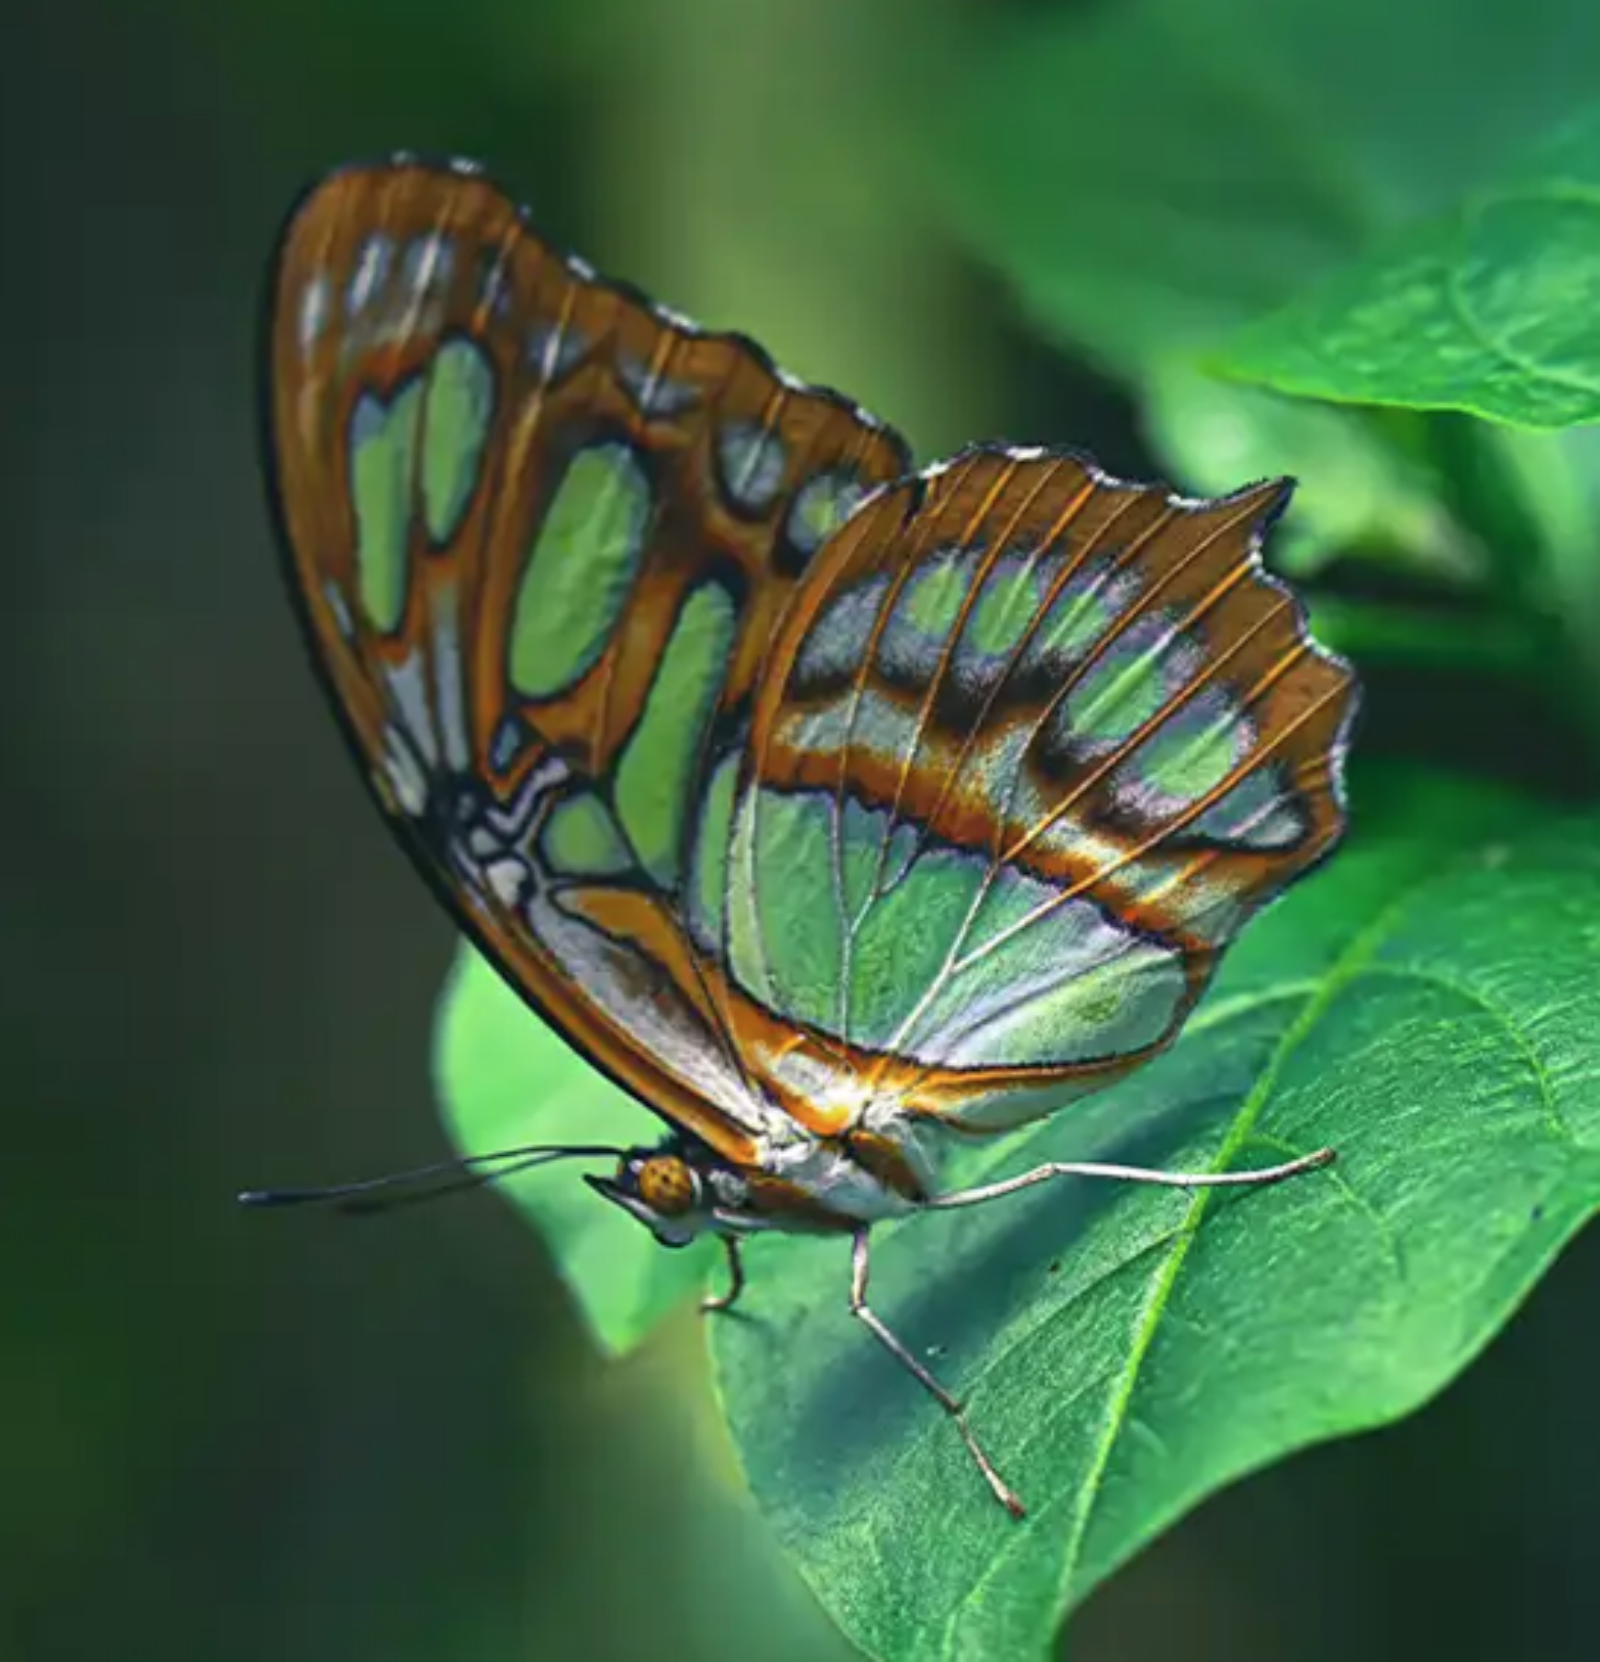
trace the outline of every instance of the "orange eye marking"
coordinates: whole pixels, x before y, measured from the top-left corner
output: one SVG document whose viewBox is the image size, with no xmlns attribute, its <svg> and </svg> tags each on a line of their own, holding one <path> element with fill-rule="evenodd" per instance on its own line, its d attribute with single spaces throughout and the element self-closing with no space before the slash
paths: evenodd
<svg viewBox="0 0 1600 1662">
<path fill-rule="evenodd" d="M 638 1191 L 645 1204 L 658 1214 L 665 1216 L 681 1216 L 691 1211 L 699 1200 L 697 1186 L 689 1167 L 683 1160 L 672 1156 L 654 1156 L 643 1162 L 637 1174 Z"/>
</svg>

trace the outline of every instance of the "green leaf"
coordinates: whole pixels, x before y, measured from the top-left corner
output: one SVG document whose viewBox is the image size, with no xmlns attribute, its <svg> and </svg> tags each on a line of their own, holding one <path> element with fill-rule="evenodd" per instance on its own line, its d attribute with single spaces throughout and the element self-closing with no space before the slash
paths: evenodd
<svg viewBox="0 0 1600 1662">
<path fill-rule="evenodd" d="M 915 1218 L 875 1234 L 872 1306 L 970 1407 L 974 1427 L 1032 1509 L 1020 1526 L 991 1501 L 948 1420 L 846 1312 L 847 1249 L 840 1241 L 756 1243 L 745 1318 L 717 1320 L 713 1348 L 733 1430 L 760 1505 L 850 1639 L 873 1657 L 1012 1661 L 1046 1654 L 1059 1619 L 1137 1550 L 1217 1487 L 1309 1443 L 1391 1421 L 1431 1398 L 1486 1345 L 1600 1197 L 1600 823 L 1568 821 L 1450 851 L 1450 824 L 1487 821 L 1471 801 L 1430 786 L 1412 790 L 1402 831 L 1372 831 L 1251 929 L 1174 1051 L 1116 1088 L 968 1160 L 963 1181 L 1087 1155 L 1206 1170 L 1267 1164 L 1329 1143 L 1339 1165 L 1257 1193 L 1175 1192 L 1066 1181 L 969 1212 Z M 1508 802 L 1488 823 L 1523 818 Z"/>
<path fill-rule="evenodd" d="M 1453 209 L 1409 228 L 1237 335 L 1222 361 L 1229 372 L 1291 394 L 1346 402 L 1457 410 L 1526 427 L 1562 427 L 1600 420 L 1600 351 L 1592 321 L 1600 303 L 1600 115 L 1599 109 L 1538 147 L 1489 185 L 1473 190 Z"/>
<path fill-rule="evenodd" d="M 1560 655 L 1546 655 L 1546 670 L 1556 679 L 1555 696 L 1570 705 L 1574 703 L 1600 751 L 1600 429 L 1591 426 L 1539 433 L 1503 426 L 1479 426 L 1486 461 L 1497 463 L 1500 477 L 1515 486 L 1505 492 L 1508 507 L 1521 509 L 1527 529 L 1525 542 L 1518 547 L 1521 587 L 1529 590 L 1567 647 L 1564 663 Z"/>
<path fill-rule="evenodd" d="M 462 1153 L 482 1153 L 529 1143 L 651 1145 L 662 1136 L 663 1123 L 595 1071 L 543 1022 L 476 952 L 463 946 L 441 999 L 435 1048 L 435 1069 L 449 1133 Z M 579 1170 L 609 1171 L 611 1161 L 560 1161 L 496 1185 L 524 1212 L 555 1255 L 562 1273 L 599 1344 L 615 1355 L 635 1346 L 663 1315 L 703 1284 L 718 1251 L 709 1238 L 682 1250 L 665 1250 L 639 1224 L 578 1181 Z"/>
<path fill-rule="evenodd" d="M 1274 566 L 1294 577 L 1311 576 L 1336 553 L 1359 553 L 1463 587 L 1480 580 L 1487 568 L 1484 551 L 1442 504 L 1433 470 L 1394 441 L 1393 435 L 1364 415 L 1220 381 L 1183 362 L 1151 371 L 1145 382 L 1144 421 L 1150 437 L 1191 489 L 1222 495 L 1244 482 L 1299 469 L 1292 510 L 1272 541 Z"/>
<path fill-rule="evenodd" d="M 1360 251 L 1375 235 L 1451 205 L 1516 152 L 1591 102 L 1600 47 L 1600 11 L 1565 0 L 1421 0 L 1400 9 L 1380 0 L 1324 6 L 1268 0 L 1126 0 L 1126 4 L 1034 13 L 1005 25 L 988 16 L 939 55 L 944 72 L 927 77 L 930 142 L 924 188 L 978 255 L 1008 273 L 1039 318 L 1114 369 L 1136 376 L 1153 362 L 1211 343 Z M 1441 40 L 1448 40 L 1449 73 L 1441 72 Z"/>
<path fill-rule="evenodd" d="M 967 32 L 930 50 L 930 72 L 916 78 L 930 136 L 918 155 L 918 182 L 932 207 L 975 256 L 1003 273 L 1044 332 L 1092 359 L 1152 402 L 1153 436 L 1184 484 L 1212 485 L 1209 426 L 1254 457 L 1243 476 L 1281 473 L 1354 485 L 1348 498 L 1326 485 L 1298 505 L 1292 526 L 1302 564 L 1375 534 L 1382 553 L 1445 574 L 1476 554 L 1385 431 L 1354 410 L 1327 411 L 1323 420 L 1297 425 L 1267 404 L 1213 391 L 1210 411 L 1166 410 L 1168 372 L 1193 366 L 1246 324 L 1362 254 L 1379 237 L 1460 201 L 1521 148 L 1592 100 L 1600 43 L 1600 9 L 1565 0 L 1413 0 L 1347 0 L 1338 6 L 1261 0 L 1120 0 L 1120 4 L 1031 11 L 1004 23 L 985 11 Z"/>
</svg>

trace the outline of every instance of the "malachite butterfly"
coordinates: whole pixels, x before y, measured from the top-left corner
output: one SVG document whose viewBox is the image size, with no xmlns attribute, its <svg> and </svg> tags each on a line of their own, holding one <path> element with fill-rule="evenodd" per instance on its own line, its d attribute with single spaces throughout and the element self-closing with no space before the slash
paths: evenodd
<svg viewBox="0 0 1600 1662">
<path fill-rule="evenodd" d="M 950 1413 L 998 1500 L 1022 1513 L 955 1402 L 867 1305 L 868 1231 L 879 1219 L 996 1198 L 1065 1172 L 1179 1184 L 1268 1182 L 1325 1162 L 1326 1149 L 1268 1170 L 1191 1174 L 1056 1164 L 980 1190 L 940 1192 L 940 1159 L 953 1140 L 1016 1126 L 1109 1084 L 1171 1044 L 1245 921 L 1333 848 L 1345 824 L 1341 772 L 1357 696 L 1351 669 L 1312 642 L 1295 596 L 1262 569 L 1259 550 L 1292 485 L 1277 479 L 1210 501 L 1109 478 L 1077 452 L 981 445 L 917 472 L 900 436 L 836 393 L 798 384 L 744 337 L 707 332 L 553 248 L 474 167 L 401 158 L 331 174 L 293 211 L 275 261 L 268 338 L 270 462 L 293 592 L 317 666 L 389 823 L 463 929 L 541 1016 L 669 1127 L 655 1149 L 507 1151 L 516 1159 L 603 1153 L 616 1163 L 589 1183 L 673 1246 L 712 1230 L 728 1243 L 732 1299 L 744 1286 L 739 1241 L 761 1231 L 836 1231 L 855 1238 L 850 1309 Z"/>
</svg>

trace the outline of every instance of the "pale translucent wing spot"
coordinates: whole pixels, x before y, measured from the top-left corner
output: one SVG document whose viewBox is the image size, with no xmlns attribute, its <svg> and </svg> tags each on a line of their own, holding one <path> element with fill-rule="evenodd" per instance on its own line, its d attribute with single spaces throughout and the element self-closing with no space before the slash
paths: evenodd
<svg viewBox="0 0 1600 1662">
<path fill-rule="evenodd" d="M 365 391 L 357 399 L 351 413 L 348 438 L 349 474 L 347 483 L 356 524 L 355 562 L 362 610 L 373 629 L 390 634 L 399 626 L 409 585 L 410 532 L 413 481 L 423 399 L 422 383 L 412 380 L 387 401 Z"/>
<path fill-rule="evenodd" d="M 1304 838 L 1307 829 L 1306 818 L 1297 793 L 1286 782 L 1281 767 L 1265 766 L 1246 776 L 1191 822 L 1189 833 L 1224 844 L 1255 849 L 1270 850 L 1292 848 Z"/>
<path fill-rule="evenodd" d="M 961 783 L 979 793 L 988 811 L 1009 835 L 991 837 L 990 848 L 1011 839 L 1044 812 L 1044 799 L 1022 773 L 1023 763 L 1035 735 L 1021 723 L 1002 728 L 994 738 L 972 748 L 965 761 Z"/>
<path fill-rule="evenodd" d="M 355 623 L 345 591 L 336 580 L 330 579 L 323 586 L 323 595 L 340 634 L 346 641 L 353 639 L 355 632 Z"/>
<path fill-rule="evenodd" d="M 399 346 L 420 335 L 437 333 L 444 320 L 445 292 L 454 270 L 454 250 L 442 233 L 411 238 L 400 249 L 392 267 L 384 266 L 374 271 L 360 307 L 349 309 L 342 354 L 348 360 L 373 349 Z M 353 295 L 360 266 L 350 281 Z"/>
<path fill-rule="evenodd" d="M 536 736 L 518 714 L 510 712 L 500 718 L 491 737 L 488 752 L 490 767 L 496 774 L 507 775 L 512 771 L 521 758 L 537 744 Z"/>
<path fill-rule="evenodd" d="M 494 375 L 488 358 L 474 345 L 464 340 L 449 340 L 440 347 L 428 370 L 422 432 L 420 477 L 424 517 L 429 536 L 437 546 L 449 542 L 459 528 L 479 481 L 494 409 Z"/>
<path fill-rule="evenodd" d="M 1233 696 L 1215 685 L 1206 687 L 1166 717 L 1110 772 L 1109 787 L 1117 809 L 1131 820 L 1152 826 L 1174 820 L 1215 791 L 1251 756 L 1258 738 L 1256 726 Z"/>
<path fill-rule="evenodd" d="M 893 1052 L 928 989 L 937 983 L 985 879 L 988 862 L 977 856 L 937 847 L 925 851 L 910 864 L 893 889 L 881 895 L 860 919 L 854 935 L 850 988 L 851 1041 L 880 1051 Z"/>
<path fill-rule="evenodd" d="M 982 557 L 980 549 L 935 552 L 904 582 L 881 632 L 877 652 L 877 665 L 891 681 L 921 688 L 935 672 L 969 593 Z"/>
<path fill-rule="evenodd" d="M 905 879 L 922 844 L 919 828 L 910 822 L 901 820 L 881 844 L 882 852 L 881 863 L 876 874 L 876 886 L 869 900 L 890 892 Z"/>
<path fill-rule="evenodd" d="M 718 763 L 701 795 L 687 903 L 690 926 L 700 947 L 719 956 L 723 953 L 730 879 L 730 844 L 740 761 L 736 755 L 728 755 Z"/>
<path fill-rule="evenodd" d="M 842 908 L 852 934 L 862 914 L 875 897 L 874 882 L 877 870 L 877 857 L 886 818 L 881 812 L 867 809 L 852 797 L 845 797 L 842 804 L 841 842 L 836 854 Z"/>
<path fill-rule="evenodd" d="M 553 805 L 538 833 L 538 855 L 555 875 L 589 878 L 620 875 L 635 866 L 634 855 L 613 815 L 595 794 L 583 790 L 560 800 Z"/>
<path fill-rule="evenodd" d="M 665 889 L 676 886 L 688 837 L 691 792 L 737 626 L 736 604 L 727 590 L 712 582 L 693 590 L 682 607 L 655 676 L 643 714 L 621 754 L 615 771 L 614 796 L 621 823 L 644 869 Z"/>
<path fill-rule="evenodd" d="M 457 771 L 465 770 L 471 763 L 471 745 L 465 701 L 466 679 L 460 648 L 459 594 L 455 582 L 439 582 L 434 588 L 434 610 L 429 627 L 434 702 L 445 765 Z"/>
<path fill-rule="evenodd" d="M 1038 957 L 1025 934 L 1014 937 L 1005 952 L 951 977 L 931 1011 L 928 1032 L 936 1034 L 921 1053 L 931 1063 L 958 1068 L 1062 1065 L 1125 1058 L 1158 1044 L 1173 1031 L 1183 1011 L 1189 989 L 1181 954 L 1147 939 L 1128 939 L 1105 958 L 1069 971 Z M 951 1019 L 942 1029 L 936 1024 L 947 1008 Z"/>
<path fill-rule="evenodd" d="M 883 764 L 893 764 L 903 757 L 916 740 L 918 730 L 916 714 L 882 694 L 868 691 L 856 703 L 852 745 Z"/>
<path fill-rule="evenodd" d="M 836 754 L 844 748 L 850 737 L 849 708 L 848 701 L 836 699 L 820 707 L 791 709 L 780 718 L 779 736 L 786 745 L 819 755 Z"/>
<path fill-rule="evenodd" d="M 347 286 L 345 296 L 345 315 L 348 323 L 356 323 L 389 278 L 396 256 L 394 239 L 376 232 L 363 240 L 353 274 Z"/>
<path fill-rule="evenodd" d="M 1028 637 L 1045 594 L 1047 578 L 1035 551 L 1010 552 L 996 560 L 984 579 L 975 604 L 961 630 L 947 673 L 966 698 L 983 700 L 996 692 L 1012 667 L 1019 649 Z"/>
<path fill-rule="evenodd" d="M 760 806 L 755 907 L 768 974 L 767 999 L 773 1009 L 794 1020 L 829 1029 L 837 1018 L 838 980 L 846 923 L 831 884 L 833 799 L 820 792 L 795 796 L 763 791 Z"/>
<path fill-rule="evenodd" d="M 598 662 L 624 609 L 643 560 L 652 501 L 650 484 L 630 445 L 607 442 L 581 451 L 570 460 L 545 514 L 519 584 L 508 640 L 508 674 L 513 685 L 528 698 L 550 698 L 575 684 Z"/>
<path fill-rule="evenodd" d="M 1088 562 L 1057 590 L 1020 656 L 1018 670 L 1024 676 L 1041 674 L 1063 681 L 1133 603 L 1140 588 L 1137 573 L 1118 570 L 1110 560 L 1100 559 Z M 1059 558 L 1049 562 L 1054 568 L 1064 564 Z"/>
<path fill-rule="evenodd" d="M 647 419 L 668 419 L 680 416 L 695 406 L 700 394 L 694 386 L 661 373 L 632 353 L 618 353 L 615 363 L 617 375 L 632 397 L 636 407 Z"/>
<path fill-rule="evenodd" d="M 428 784 L 423 765 L 408 739 L 395 727 L 385 728 L 381 761 L 382 779 L 398 811 L 412 818 L 420 815 L 426 807 Z"/>
<path fill-rule="evenodd" d="M 298 336 L 302 353 L 309 354 L 320 340 L 331 310 L 331 290 L 327 279 L 316 275 L 305 284 L 301 295 Z"/>
<path fill-rule="evenodd" d="M 917 736 L 916 712 L 881 693 L 869 690 L 857 700 L 846 693 L 822 703 L 793 707 L 780 717 L 779 737 L 815 756 L 845 755 L 847 750 L 870 757 L 885 770 L 897 765 Z M 882 817 L 879 834 L 886 837 L 892 829 L 888 816 Z"/>
<path fill-rule="evenodd" d="M 1090 758 L 1112 751 L 1162 712 L 1169 701 L 1194 679 L 1204 660 L 1199 644 L 1182 636 L 1176 616 L 1164 611 L 1140 616 L 1103 652 L 1071 690 L 1046 725 L 1042 737 L 1046 747 L 1064 752 L 1075 750 Z"/>
<path fill-rule="evenodd" d="M 399 281 L 400 303 L 389 320 L 379 326 L 376 338 L 381 341 L 404 341 L 420 333 L 435 334 L 442 328 L 447 291 L 455 270 L 456 252 L 453 243 L 441 231 L 411 239 L 401 252 Z"/>
<path fill-rule="evenodd" d="M 829 603 L 805 643 L 794 670 L 795 689 L 803 694 L 818 683 L 840 680 L 854 673 L 867 651 L 874 624 L 889 589 L 889 578 L 880 576 L 867 583 L 845 590 Z"/>
<path fill-rule="evenodd" d="M 762 881 L 757 805 L 763 793 L 754 789 L 743 791 L 736 803 L 729 846 L 729 880 L 726 909 L 727 961 L 730 973 L 749 995 L 775 1010 L 775 988 L 767 960 L 757 899 Z M 799 888 L 792 875 L 785 892 L 796 893 Z"/>
<path fill-rule="evenodd" d="M 385 666 L 384 674 L 399 727 L 412 741 L 426 768 L 431 772 L 438 767 L 442 752 L 428 701 L 424 663 L 421 654 L 412 653 L 397 665 Z"/>
<path fill-rule="evenodd" d="M 512 282 L 512 245 L 503 243 L 498 246 L 485 247 L 479 250 L 477 258 L 477 302 L 474 321 L 480 328 L 488 321 L 503 328 L 511 322 L 514 312 L 514 300 Z"/>
<path fill-rule="evenodd" d="M 476 826 L 466 831 L 458 840 L 457 850 L 464 853 L 473 864 L 485 865 L 502 852 L 504 839 L 485 826 Z"/>
<path fill-rule="evenodd" d="M 866 495 L 866 488 L 853 472 L 841 469 L 826 471 L 811 478 L 797 492 L 786 522 L 785 535 L 802 559 L 809 559 L 829 536 L 841 526 Z"/>
<path fill-rule="evenodd" d="M 730 500 L 740 509 L 747 512 L 763 512 L 775 502 L 787 464 L 787 450 L 780 436 L 769 428 L 751 421 L 732 421 L 718 428 L 716 451 L 722 484 Z"/>
<path fill-rule="evenodd" d="M 1090 899 L 1063 900 L 1057 887 L 1012 869 L 988 866 L 952 939 L 948 953 L 895 1039 L 893 1048 L 933 1064 L 956 1066 L 1058 1065 L 1123 1056 L 1155 1042 L 1173 1023 L 1187 989 L 1182 954 L 1169 944 L 1144 936 Z"/>
<path fill-rule="evenodd" d="M 415 295 L 432 296 L 441 293 L 450 283 L 455 267 L 455 250 L 451 240 L 439 232 L 409 240 L 401 254 L 401 289 Z"/>
<path fill-rule="evenodd" d="M 591 345 L 586 334 L 566 320 L 558 319 L 553 321 L 538 321 L 529 326 L 526 336 L 525 357 L 529 364 L 535 367 L 541 381 L 548 387 L 553 387 L 565 379 L 587 355 Z"/>
</svg>

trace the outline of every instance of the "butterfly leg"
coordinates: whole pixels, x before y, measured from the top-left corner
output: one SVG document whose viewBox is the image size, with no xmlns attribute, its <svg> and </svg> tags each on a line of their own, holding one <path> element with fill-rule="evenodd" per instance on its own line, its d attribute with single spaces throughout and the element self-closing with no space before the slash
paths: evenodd
<svg viewBox="0 0 1600 1662">
<path fill-rule="evenodd" d="M 1001 1477 L 969 1426 L 964 1406 L 944 1388 L 867 1304 L 869 1273 L 869 1231 L 864 1228 L 856 1231 L 853 1237 L 850 1310 L 904 1368 L 909 1371 L 953 1420 L 970 1454 L 996 1498 L 1015 1519 L 1025 1517 L 1025 1506 Z"/>
<path fill-rule="evenodd" d="M 1061 1176 L 1075 1176 L 1137 1182 L 1180 1188 L 1266 1186 L 1331 1164 L 1336 1157 L 1334 1149 L 1324 1147 L 1298 1159 L 1274 1166 L 1238 1172 L 1208 1173 L 1169 1172 L 1145 1168 L 1090 1162 L 1052 1162 L 1005 1180 L 937 1196 L 924 1203 L 924 1209 L 943 1209 L 980 1204 L 1007 1196 Z"/>
<path fill-rule="evenodd" d="M 727 1311 L 733 1307 L 745 1288 L 746 1279 L 742 1258 L 742 1244 L 738 1238 L 725 1234 L 722 1238 L 726 1253 L 729 1276 L 728 1286 L 722 1294 L 705 1296 L 701 1301 L 700 1308 L 703 1313 Z"/>
</svg>

